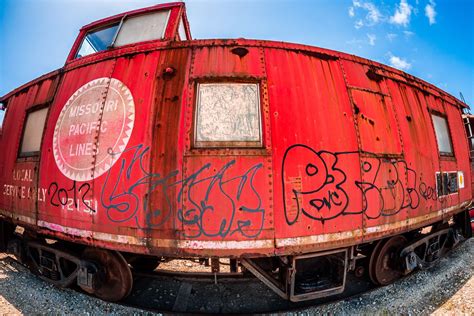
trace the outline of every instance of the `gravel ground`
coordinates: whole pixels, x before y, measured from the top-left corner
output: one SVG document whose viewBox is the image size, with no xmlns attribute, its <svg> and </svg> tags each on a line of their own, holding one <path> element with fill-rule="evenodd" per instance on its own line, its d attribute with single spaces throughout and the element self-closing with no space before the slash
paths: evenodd
<svg viewBox="0 0 474 316">
<path fill-rule="evenodd" d="M 368 314 L 447 315 L 474 315 L 474 239 L 470 239 L 453 251 L 433 268 L 413 274 L 393 284 L 343 301 L 303 309 L 293 312 L 299 314 Z M 4 254 L 0 254 L 0 315 L 33 314 L 52 314 L 85 315 L 107 314 L 112 315 L 126 314 L 145 315 L 153 313 L 116 304 L 107 303 L 70 289 L 59 289 L 41 280 L 29 273 L 27 269 L 20 265 Z"/>
<path fill-rule="evenodd" d="M 72 289 L 60 289 L 38 278 L 30 273 L 28 269 L 19 264 L 4 254 L 0 254 L 0 315 L 34 315 L 49 314 L 88 315 L 107 314 L 111 315 L 128 314 L 146 314 L 140 310 L 102 301 L 77 292 Z"/>
<path fill-rule="evenodd" d="M 311 314 L 364 314 L 368 315 L 383 314 L 427 315 L 431 314 L 442 315 L 449 313 L 457 315 L 474 315 L 474 237 L 455 249 L 432 268 L 414 273 L 399 281 L 389 285 L 347 300 L 322 306 L 318 306 L 303 310 Z"/>
</svg>

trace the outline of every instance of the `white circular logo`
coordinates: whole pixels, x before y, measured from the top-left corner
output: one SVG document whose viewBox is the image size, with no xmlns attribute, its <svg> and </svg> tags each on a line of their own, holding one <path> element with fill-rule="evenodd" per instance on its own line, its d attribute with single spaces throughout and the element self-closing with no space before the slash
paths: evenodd
<svg viewBox="0 0 474 316">
<path fill-rule="evenodd" d="M 112 78 L 100 78 L 89 82 L 78 89 L 68 100 L 62 110 L 56 123 L 53 139 L 53 150 L 56 163 L 61 172 L 67 177 L 73 180 L 86 181 L 98 177 L 110 169 L 124 150 L 130 138 L 134 126 L 135 112 L 133 97 L 129 89 L 119 80 Z"/>
</svg>

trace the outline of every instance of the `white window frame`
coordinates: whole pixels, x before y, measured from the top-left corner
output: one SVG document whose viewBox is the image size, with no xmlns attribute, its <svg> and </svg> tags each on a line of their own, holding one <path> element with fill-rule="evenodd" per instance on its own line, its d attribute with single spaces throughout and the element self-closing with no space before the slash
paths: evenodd
<svg viewBox="0 0 474 316">
<path fill-rule="evenodd" d="M 49 106 L 44 106 L 42 107 L 37 107 L 28 111 L 27 111 L 24 122 L 21 137 L 20 145 L 18 151 L 18 158 L 35 156 L 39 155 L 43 138 L 43 135 L 47 120 L 49 112 Z M 43 124 L 39 126 L 41 126 L 41 130 L 33 130 L 30 132 L 28 123 L 31 114 L 40 111 L 46 111 Z M 24 150 L 24 142 L 25 138 L 31 135 L 36 135 L 38 142 L 33 145 L 37 145 L 37 148 L 33 148 L 33 150 Z"/>
<path fill-rule="evenodd" d="M 116 45 L 116 41 L 120 32 L 125 24 L 127 19 L 135 18 L 146 15 L 167 11 L 167 15 L 165 20 L 164 27 L 162 33 L 159 38 L 153 39 L 152 40 L 165 40 L 166 31 L 168 28 L 172 9 L 165 9 L 161 10 L 143 13 L 136 15 L 130 15 L 132 16 L 124 15 L 119 23 L 116 21 L 107 25 L 98 26 L 97 28 L 89 30 L 86 32 L 79 46 L 76 51 L 74 59 L 86 57 L 99 52 L 106 51 L 103 50 L 83 56 L 79 57 L 78 55 L 82 47 L 83 43 L 87 40 L 87 36 L 89 33 L 108 28 L 118 24 L 117 30 L 116 30 L 111 42 L 108 48 L 115 48 L 127 45 L 135 44 L 138 43 L 146 41 L 141 41 L 133 42 L 121 45 Z"/>
<path fill-rule="evenodd" d="M 79 54 L 85 42 L 87 41 L 91 47 L 93 47 L 92 46 L 87 36 L 92 33 L 102 30 L 114 27 L 118 24 L 117 30 L 115 32 L 114 36 L 112 37 L 112 41 L 109 45 L 109 49 L 113 44 L 117 35 L 117 33 L 120 28 L 121 23 L 114 22 L 109 24 L 100 26 L 96 28 L 87 31 L 82 39 L 81 43 L 77 49 L 74 59 L 82 58 L 95 54 L 102 52 L 107 50 L 107 49 L 94 52 L 83 56 L 79 56 Z"/>
<path fill-rule="evenodd" d="M 119 47 L 138 43 L 143 42 L 154 40 L 162 40 L 165 38 L 167 27 L 168 29 L 169 20 L 171 13 L 171 9 L 166 9 L 168 10 L 162 10 L 150 12 L 143 13 L 143 14 L 128 16 L 124 16 L 121 21 L 112 42 L 110 46 L 116 48 L 114 47 Z M 152 39 L 127 43 L 119 45 L 116 45 L 116 42 L 119 37 L 120 33 L 126 25 L 127 21 L 128 20 L 143 17 L 143 16 L 155 14 L 165 12 L 163 11 L 167 11 L 163 29 L 162 33 L 159 37 Z"/>
<path fill-rule="evenodd" d="M 439 154 L 442 156 L 454 156 L 454 150 L 453 143 L 448 120 L 447 116 L 441 113 L 435 112 L 430 112 L 434 131 L 438 149 Z M 443 119 L 446 125 L 446 132 L 449 142 L 450 152 L 442 151 L 441 152 L 441 146 L 437 131 L 434 117 L 440 118 Z"/>
<path fill-rule="evenodd" d="M 194 109 L 194 117 L 193 140 L 193 147 L 196 148 L 263 148 L 263 134 L 261 100 L 261 90 L 259 82 L 237 82 L 229 81 L 227 82 L 207 82 L 197 83 L 195 87 L 196 91 L 196 97 Z M 221 85 L 232 84 L 251 84 L 256 86 L 257 90 L 257 109 L 258 131 L 258 140 L 206 140 L 208 141 L 198 140 L 198 130 L 199 126 L 198 122 L 200 99 L 200 86 L 208 84 L 215 85 L 223 84 Z"/>
</svg>

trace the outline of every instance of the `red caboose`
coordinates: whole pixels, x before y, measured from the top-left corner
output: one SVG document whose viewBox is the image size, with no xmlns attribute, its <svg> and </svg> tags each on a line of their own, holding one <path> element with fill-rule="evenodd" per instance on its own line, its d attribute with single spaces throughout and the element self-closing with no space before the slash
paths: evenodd
<svg viewBox="0 0 474 316">
<path fill-rule="evenodd" d="M 251 40 L 192 40 L 183 3 L 170 3 L 117 15 L 83 26 L 63 68 L 32 81 L 1 98 L 6 113 L 0 136 L 1 149 L 0 210 L 3 225 L 0 245 L 13 251 L 43 277 L 64 287 L 76 282 L 85 290 L 107 300 L 119 300 L 128 294 L 132 285 L 130 267 L 155 269 L 160 257 L 234 258 L 283 297 L 296 301 L 343 292 L 348 271 L 367 272 L 375 283 L 385 284 L 418 267 L 431 264 L 459 240 L 459 232 L 468 237 L 471 233 L 467 212 L 473 203 L 472 168 L 470 164 L 468 140 L 460 111 L 468 106 L 429 83 L 379 63 L 335 51 L 296 44 Z M 11 233 L 17 224 L 25 229 L 21 235 Z M 100 269 L 105 270 L 106 277 L 98 277 Z M 44 237 L 58 241 L 46 243 Z"/>
</svg>

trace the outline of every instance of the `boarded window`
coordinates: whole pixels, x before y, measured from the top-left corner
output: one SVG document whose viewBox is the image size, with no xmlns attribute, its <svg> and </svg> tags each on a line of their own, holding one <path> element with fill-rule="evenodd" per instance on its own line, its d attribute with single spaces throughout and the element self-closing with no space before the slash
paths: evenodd
<svg viewBox="0 0 474 316">
<path fill-rule="evenodd" d="M 27 116 L 22 139 L 21 144 L 20 156 L 26 156 L 33 155 L 37 154 L 40 150 L 41 142 L 46 119 L 48 111 L 48 108 L 43 108 L 29 113 Z"/>
<path fill-rule="evenodd" d="M 464 182 L 462 173 L 454 172 L 445 172 L 439 173 L 440 172 L 436 173 L 436 179 L 437 193 L 439 197 L 455 193 L 457 193 L 457 192 L 459 188 L 459 184 L 460 180 L 459 177 L 462 177 L 462 185 Z"/>
<path fill-rule="evenodd" d="M 246 83 L 213 83 L 209 84 L 199 84 L 197 88 L 197 100 L 195 124 L 195 147 L 258 147 L 262 145 L 261 136 L 261 121 L 259 89 L 258 84 Z"/>
<path fill-rule="evenodd" d="M 434 127 L 439 150 L 441 154 L 449 155 L 453 155 L 452 145 L 450 136 L 447 122 L 445 117 L 439 116 L 441 115 L 432 114 L 432 118 Z"/>
<path fill-rule="evenodd" d="M 167 23 L 170 11 L 166 10 L 167 11 L 160 11 L 128 18 L 126 18 L 121 26 L 114 44 L 115 47 L 144 41 L 160 39 L 164 38 Z"/>
</svg>

